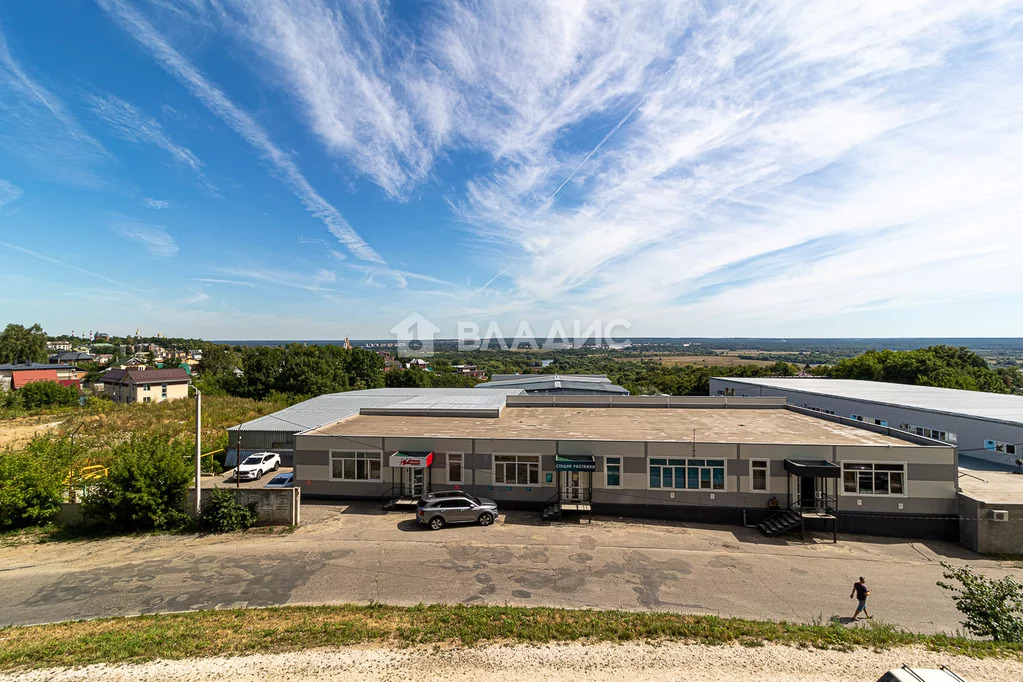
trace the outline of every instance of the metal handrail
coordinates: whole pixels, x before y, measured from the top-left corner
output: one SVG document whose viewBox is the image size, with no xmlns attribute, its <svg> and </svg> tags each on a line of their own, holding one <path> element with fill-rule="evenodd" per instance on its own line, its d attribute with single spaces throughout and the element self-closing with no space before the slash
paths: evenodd
<svg viewBox="0 0 1023 682">
<path fill-rule="evenodd" d="M 804 507 L 800 498 L 797 497 L 790 505 L 789 509 L 794 511 L 813 508 L 811 509 L 822 510 L 828 513 L 836 511 L 838 507 L 838 500 L 837 496 L 833 496 L 825 493 L 822 493 L 814 498 L 815 503 L 811 508 L 810 506 Z"/>
<path fill-rule="evenodd" d="M 577 500 L 584 502 L 592 502 L 592 491 L 587 488 L 580 488 L 581 496 Z M 566 487 L 562 487 L 560 490 L 561 494 L 560 496 L 562 500 L 566 499 L 564 494 L 569 490 L 570 486 Z"/>
</svg>

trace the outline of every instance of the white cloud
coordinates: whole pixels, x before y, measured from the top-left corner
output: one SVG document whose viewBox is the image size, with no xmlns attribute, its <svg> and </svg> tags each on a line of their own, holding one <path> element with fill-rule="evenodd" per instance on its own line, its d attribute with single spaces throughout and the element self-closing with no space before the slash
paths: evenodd
<svg viewBox="0 0 1023 682">
<path fill-rule="evenodd" d="M 323 285 L 333 282 L 336 278 L 333 272 L 323 269 L 311 274 L 305 271 L 291 271 L 271 266 L 254 265 L 247 268 L 222 268 L 220 272 L 237 279 L 239 284 L 247 282 L 251 284 L 258 283 L 308 291 L 315 293 L 340 293 L 339 291 Z M 225 282 L 228 280 L 215 280 L 207 279 L 202 281 L 220 281 Z"/>
<path fill-rule="evenodd" d="M 402 34 L 397 35 L 383 8 L 374 2 L 352 2 L 335 9 L 317 0 L 230 0 L 237 32 L 250 40 L 261 55 L 282 76 L 283 84 L 300 99 L 313 130 L 335 153 L 346 157 L 392 196 L 400 197 L 409 187 L 425 178 L 436 142 L 446 135 L 445 125 L 438 125 L 433 142 L 421 133 L 422 122 L 446 116 L 443 111 L 432 111 L 428 88 L 420 94 L 428 95 L 419 119 L 402 84 L 390 77 L 403 68 L 401 51 L 412 47 Z"/>
<path fill-rule="evenodd" d="M 487 316 L 557 312 L 560 316 L 624 316 L 647 323 L 646 333 L 753 334 L 785 324 L 807 324 L 844 311 L 897 309 L 1023 291 L 1018 272 L 1023 166 L 1023 36 L 1023 2 L 996 0 L 982 5 L 931 0 L 840 2 L 643 3 L 537 1 L 433 4 L 420 24 L 411 27 L 382 4 L 227 0 L 224 13 L 203 13 L 204 26 L 225 29 L 255 53 L 254 70 L 291 94 L 317 140 L 344 164 L 402 201 L 433 182 L 434 168 L 444 169 L 446 199 L 469 235 L 470 257 L 492 263 L 494 273 L 457 295 L 460 308 Z M 122 0 L 99 0 L 155 57 L 261 153 L 307 205 L 358 256 L 359 242 L 343 218 L 308 185 L 289 155 L 274 146 L 264 131 L 176 52 Z M 432 281 L 381 263 L 344 264 L 367 284 L 408 289 L 410 280 Z M 440 317 L 450 315 L 450 300 L 438 300 Z"/>
<path fill-rule="evenodd" d="M 157 210 L 163 210 L 169 208 L 170 202 L 166 200 L 161 200 L 145 197 L 142 200 L 143 205 L 149 208 Z"/>
<path fill-rule="evenodd" d="M 135 289 L 129 285 L 102 274 L 91 271 L 53 257 L 18 245 L 3 241 L 0 241 L 0 246 L 45 262 L 95 278 L 116 286 L 128 289 Z"/>
<path fill-rule="evenodd" d="M 22 196 L 23 192 L 21 188 L 7 181 L 0 179 L 0 207 L 3 207 L 5 204 L 13 202 Z"/>
<path fill-rule="evenodd" d="M 167 233 L 164 227 L 156 225 L 152 225 L 131 221 L 118 221 L 109 226 L 117 234 L 141 245 L 152 255 L 164 257 L 172 257 L 178 255 L 179 249 L 172 236 Z"/>
<path fill-rule="evenodd" d="M 201 291 L 197 291 L 191 296 L 181 301 L 181 305 L 193 305 L 210 299 L 210 295 L 206 293 Z"/>
<path fill-rule="evenodd" d="M 111 158 L 103 146 L 82 128 L 60 99 L 26 71 L 10 52 L 5 36 L 0 29 L 0 146 L 6 155 L 15 157 L 40 178 L 88 188 L 101 188 L 109 183 L 102 173 L 109 165 Z"/>
<path fill-rule="evenodd" d="M 97 0 L 101 7 L 119 22 L 125 30 L 145 48 L 163 68 L 181 81 L 208 109 L 219 117 L 254 148 L 270 164 L 312 215 L 322 221 L 329 231 L 356 256 L 366 261 L 382 263 L 384 259 L 360 237 L 337 209 L 323 198 L 310 184 L 289 154 L 274 144 L 267 133 L 251 116 L 236 105 L 192 64 L 168 43 L 134 7 L 120 0 Z"/>
<path fill-rule="evenodd" d="M 144 113 L 128 102 L 114 95 L 92 95 L 87 98 L 94 113 L 107 122 L 120 137 L 135 144 L 151 144 L 160 148 L 169 153 L 175 160 L 188 166 L 195 171 L 200 171 L 202 164 L 190 150 L 170 139 L 163 127 L 156 119 Z"/>
<path fill-rule="evenodd" d="M 193 278 L 193 281 L 207 283 L 224 284 L 245 286 L 251 288 L 256 285 L 252 282 L 246 281 L 215 278 Z"/>
</svg>

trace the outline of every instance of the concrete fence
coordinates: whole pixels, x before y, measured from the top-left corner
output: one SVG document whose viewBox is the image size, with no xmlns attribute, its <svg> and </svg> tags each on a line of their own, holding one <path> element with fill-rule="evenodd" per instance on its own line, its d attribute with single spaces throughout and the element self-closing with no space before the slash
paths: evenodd
<svg viewBox="0 0 1023 682">
<path fill-rule="evenodd" d="M 237 488 L 226 486 L 222 489 L 231 491 L 239 503 L 246 506 L 253 504 L 258 518 L 257 525 L 300 525 L 300 490 L 296 488 Z M 192 515 L 194 507 L 194 488 L 190 488 L 186 496 L 186 508 Z M 202 488 L 201 504 L 205 504 L 212 492 L 213 488 Z"/>
<path fill-rule="evenodd" d="M 257 525 L 300 525 L 300 490 L 296 488 L 256 489 L 239 489 L 224 487 L 235 494 L 236 500 L 243 505 L 255 504 L 255 509 L 258 518 Z M 66 502 L 61 504 L 60 509 L 54 520 L 55 524 L 65 527 L 88 527 L 96 524 L 94 520 L 84 518 L 81 502 Z M 186 508 L 191 516 L 194 506 L 194 488 L 189 488 L 186 497 Z M 204 488 L 202 492 L 203 504 L 208 498 L 212 489 Z"/>
<path fill-rule="evenodd" d="M 1000 554 L 1023 555 L 1023 504 L 992 503 L 980 500 L 960 492 L 958 496 L 960 523 L 960 542 L 967 547 L 982 554 Z"/>
</svg>

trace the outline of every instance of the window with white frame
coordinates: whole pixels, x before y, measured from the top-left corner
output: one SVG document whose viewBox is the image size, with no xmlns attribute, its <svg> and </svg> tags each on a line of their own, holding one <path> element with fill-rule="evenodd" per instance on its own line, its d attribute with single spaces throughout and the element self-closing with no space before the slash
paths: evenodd
<svg viewBox="0 0 1023 682">
<path fill-rule="evenodd" d="M 649 488 L 657 489 L 725 490 L 725 460 L 709 459 L 650 458 L 648 462 L 649 476 Z"/>
<path fill-rule="evenodd" d="M 606 487 L 621 487 L 621 457 L 605 457 L 605 473 L 606 479 L 605 483 Z"/>
<path fill-rule="evenodd" d="M 755 492 L 764 492 L 768 490 L 768 460 L 751 460 L 751 490 Z"/>
<path fill-rule="evenodd" d="M 330 456 L 331 469 L 330 476 L 331 480 L 355 481 L 381 481 L 382 463 L 382 453 L 378 451 L 363 452 L 359 451 L 331 451 Z"/>
<path fill-rule="evenodd" d="M 985 449 L 1014 456 L 1018 453 L 1017 444 L 1000 442 L 1001 441 L 989 440 L 985 440 Z"/>
<path fill-rule="evenodd" d="M 948 432 L 937 429 L 906 424 L 900 424 L 899 429 L 921 436 L 932 439 L 954 444 L 957 443 L 957 434 L 953 432 Z"/>
<path fill-rule="evenodd" d="M 905 463 L 886 463 L 842 462 L 843 492 L 847 494 L 862 495 L 905 495 L 906 467 Z"/>
<path fill-rule="evenodd" d="M 499 484 L 512 485 L 539 485 L 540 456 L 536 455 L 494 455 L 494 482 Z"/>
<path fill-rule="evenodd" d="M 161 397 L 166 399 L 168 390 L 167 385 L 168 384 L 165 383 L 161 384 Z"/>
<path fill-rule="evenodd" d="M 460 453 L 447 453 L 448 483 L 461 483 L 463 479 L 463 455 Z"/>
</svg>

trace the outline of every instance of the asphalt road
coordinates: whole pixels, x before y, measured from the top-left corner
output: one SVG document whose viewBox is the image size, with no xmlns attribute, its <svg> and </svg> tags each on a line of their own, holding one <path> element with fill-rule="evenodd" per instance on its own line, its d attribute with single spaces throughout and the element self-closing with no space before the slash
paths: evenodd
<svg viewBox="0 0 1023 682">
<path fill-rule="evenodd" d="M 0 625 L 36 623 L 107 616 L 213 608 L 376 601 L 402 605 L 442 602 L 659 610 L 808 622 L 835 616 L 848 621 L 856 602 L 848 597 L 856 577 L 863 574 L 873 592 L 868 607 L 876 619 L 921 632 L 955 631 L 960 618 L 947 594 L 934 584 L 941 576 L 940 561 L 967 562 L 997 578 L 1010 572 L 1023 580 L 1023 563 L 983 559 L 956 545 L 855 537 L 811 544 L 763 538 L 756 530 L 597 518 L 592 524 L 540 525 L 535 514 L 511 513 L 492 527 L 450 527 L 437 532 L 420 529 L 409 512 L 384 514 L 371 506 L 313 505 L 303 504 L 303 526 L 290 535 L 151 536 L 68 543 L 0 547 Z"/>
</svg>

